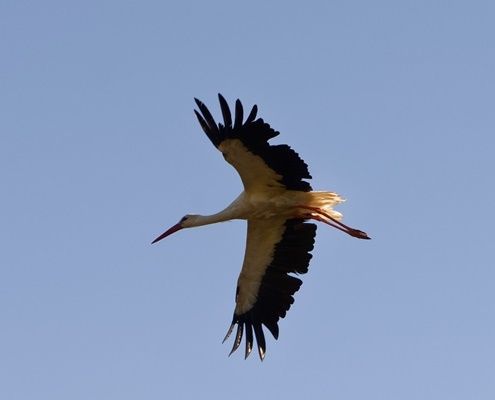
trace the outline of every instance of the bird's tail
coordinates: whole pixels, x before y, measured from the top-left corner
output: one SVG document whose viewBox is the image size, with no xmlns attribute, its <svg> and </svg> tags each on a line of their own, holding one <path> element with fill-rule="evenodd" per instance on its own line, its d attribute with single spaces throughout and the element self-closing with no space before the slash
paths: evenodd
<svg viewBox="0 0 495 400">
<path fill-rule="evenodd" d="M 341 203 L 346 201 L 346 199 L 339 196 L 337 193 L 333 192 L 318 191 L 316 192 L 312 192 L 306 193 L 312 197 L 309 200 L 309 206 L 321 209 L 322 210 L 333 218 L 337 220 L 341 220 L 343 216 L 340 212 L 334 210 L 333 207 Z"/>
</svg>

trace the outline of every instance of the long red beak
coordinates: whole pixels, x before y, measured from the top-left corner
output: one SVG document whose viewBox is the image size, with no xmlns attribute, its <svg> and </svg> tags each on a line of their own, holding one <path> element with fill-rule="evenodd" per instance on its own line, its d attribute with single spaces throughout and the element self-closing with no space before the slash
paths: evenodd
<svg viewBox="0 0 495 400">
<path fill-rule="evenodd" d="M 159 241 L 176 232 L 183 228 L 182 227 L 179 222 L 178 224 L 177 224 L 173 226 L 161 235 L 154 240 L 151 244 L 153 244 Z"/>
</svg>

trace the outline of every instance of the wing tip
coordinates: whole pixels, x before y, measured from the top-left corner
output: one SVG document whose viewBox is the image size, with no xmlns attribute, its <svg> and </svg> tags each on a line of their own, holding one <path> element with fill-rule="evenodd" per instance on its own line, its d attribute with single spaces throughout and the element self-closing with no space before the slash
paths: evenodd
<svg viewBox="0 0 495 400">
<path fill-rule="evenodd" d="M 253 324 L 247 321 L 243 317 L 241 321 L 238 316 L 234 314 L 233 322 L 231 324 L 222 342 L 223 344 L 230 337 L 236 325 L 237 325 L 237 330 L 232 348 L 228 356 L 229 357 L 239 348 L 242 342 L 245 333 L 245 338 L 246 342 L 245 347 L 244 359 L 247 359 L 253 350 L 254 338 L 256 338 L 258 353 L 261 361 L 264 361 L 266 353 L 266 341 L 261 323 L 257 324 Z M 268 330 L 273 334 L 272 328 Z M 254 337 L 253 334 L 253 329 L 254 331 Z"/>
</svg>

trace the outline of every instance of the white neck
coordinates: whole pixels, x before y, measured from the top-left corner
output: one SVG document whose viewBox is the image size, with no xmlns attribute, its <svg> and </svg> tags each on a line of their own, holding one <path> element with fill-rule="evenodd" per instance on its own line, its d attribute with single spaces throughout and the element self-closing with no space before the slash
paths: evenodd
<svg viewBox="0 0 495 400">
<path fill-rule="evenodd" d="M 190 227 L 194 227 L 217 223 L 235 219 L 241 219 L 245 218 L 245 212 L 242 211 L 245 207 L 245 203 L 244 192 L 238 198 L 231 203 L 228 207 L 221 211 L 215 214 L 206 216 L 200 215 L 190 215 L 188 219 L 181 225 L 185 228 Z"/>
<path fill-rule="evenodd" d="M 220 222 L 224 222 L 235 218 L 235 216 L 231 209 L 228 208 L 220 212 L 212 215 L 190 215 L 186 221 L 184 221 L 183 226 L 185 228 L 202 226 L 216 223 Z"/>
</svg>

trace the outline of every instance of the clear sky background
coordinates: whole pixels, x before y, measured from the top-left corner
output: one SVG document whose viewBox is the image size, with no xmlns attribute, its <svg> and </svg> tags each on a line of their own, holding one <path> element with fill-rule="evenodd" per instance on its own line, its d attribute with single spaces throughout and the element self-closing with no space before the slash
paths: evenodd
<svg viewBox="0 0 495 400">
<path fill-rule="evenodd" d="M 495 148 L 495 1 L 482 1 L 141 1 L 2 1 L 0 5 L 0 399 L 267 399 L 495 399 L 495 262 L 494 258 Z M 239 178 L 204 135 L 193 114 L 193 97 L 201 98 L 219 120 L 218 91 L 232 104 L 239 97 L 247 109 L 257 103 L 260 116 L 282 133 L 272 142 L 290 144 L 309 165 L 314 189 L 336 191 L 349 200 L 339 208 L 348 224 L 368 232 L 374 240 L 361 242 L 327 226 L 319 226 L 313 260 L 292 308 L 281 324 L 279 341 L 267 336 L 267 357 L 262 364 L 255 353 L 245 362 L 242 350 L 227 358 L 233 341 L 221 344 L 232 318 L 236 281 L 243 258 L 246 222 L 238 221 L 183 231 L 152 247 L 149 243 L 186 213 L 215 213 L 227 205 L 243 190 Z"/>
</svg>

